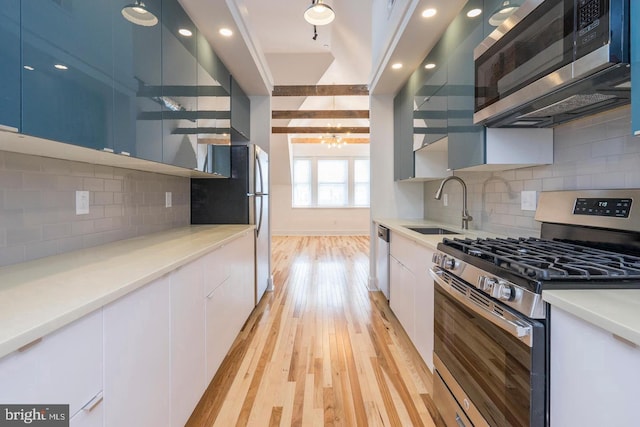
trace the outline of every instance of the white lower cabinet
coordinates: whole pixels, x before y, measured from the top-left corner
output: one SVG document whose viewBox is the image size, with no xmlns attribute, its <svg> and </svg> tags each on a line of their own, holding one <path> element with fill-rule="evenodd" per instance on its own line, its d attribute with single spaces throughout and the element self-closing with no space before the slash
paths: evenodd
<svg viewBox="0 0 640 427">
<path fill-rule="evenodd" d="M 203 258 L 182 267 L 170 274 L 171 292 L 171 426 L 184 426 L 199 401 L 207 386 L 206 376 L 205 345 L 205 303 L 202 297 L 204 286 L 203 278 L 204 268 Z"/>
<path fill-rule="evenodd" d="M 429 369 L 433 372 L 433 357 L 434 323 L 433 317 L 434 303 L 434 283 L 428 271 L 434 251 L 414 241 L 392 232 L 390 240 L 390 306 Z"/>
<path fill-rule="evenodd" d="M 143 427 L 184 426 L 254 307 L 255 301 L 254 231 L 250 230 L 242 236 L 99 309 L 14 353 L 0 359 L 0 404 L 70 404 L 70 427 Z"/>
<path fill-rule="evenodd" d="M 551 336 L 550 351 L 551 367 L 550 378 L 551 408 L 551 427 L 582 427 L 627 426 L 638 425 L 637 396 L 640 392 L 640 348 L 614 336 L 610 333 L 551 305 Z"/>
<path fill-rule="evenodd" d="M 255 299 L 255 267 L 253 257 L 255 251 L 253 233 L 248 233 L 208 255 L 211 258 L 205 258 L 206 350 L 206 364 L 207 382 L 212 379 L 241 329 L 254 307 Z M 207 277 L 207 268 L 216 267 L 215 259 L 224 259 L 226 263 L 224 267 L 228 273 L 223 277 L 217 276 Z M 224 256 L 217 257 L 216 253 L 224 251 Z M 216 283 L 212 277 L 222 281 Z"/>
<path fill-rule="evenodd" d="M 170 378 L 171 361 L 170 356 L 171 323 L 170 312 L 170 281 L 168 276 L 164 276 L 104 307 L 104 396 L 105 426 L 110 427 L 135 426 L 152 426 L 156 427 L 169 426 L 171 421 Z"/>
<path fill-rule="evenodd" d="M 102 310 L 97 310 L 30 345 L 0 359 L 0 401 L 4 404 L 69 404 L 70 417 L 81 413 L 101 423 L 101 402 L 94 406 L 89 405 L 103 390 L 102 374 L 103 370 L 103 323 Z M 101 425 L 84 423 L 73 424 L 78 426 Z"/>
</svg>

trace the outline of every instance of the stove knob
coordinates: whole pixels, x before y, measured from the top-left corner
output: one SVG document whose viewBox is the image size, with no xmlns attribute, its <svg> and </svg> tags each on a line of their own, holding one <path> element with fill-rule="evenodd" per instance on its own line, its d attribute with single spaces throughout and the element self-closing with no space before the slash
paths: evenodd
<svg viewBox="0 0 640 427">
<path fill-rule="evenodd" d="M 514 287 L 505 283 L 499 283 L 496 289 L 497 291 L 494 296 L 500 300 L 507 301 L 512 301 L 515 296 L 515 291 Z"/>
<path fill-rule="evenodd" d="M 496 282 L 496 280 L 492 278 L 485 276 L 480 276 L 478 282 L 478 289 L 479 289 L 490 294 L 492 294 L 492 290 Z"/>
<path fill-rule="evenodd" d="M 442 261 L 442 267 L 449 270 L 455 270 L 456 266 L 456 260 L 453 258 L 449 258 L 445 256 Z"/>
</svg>

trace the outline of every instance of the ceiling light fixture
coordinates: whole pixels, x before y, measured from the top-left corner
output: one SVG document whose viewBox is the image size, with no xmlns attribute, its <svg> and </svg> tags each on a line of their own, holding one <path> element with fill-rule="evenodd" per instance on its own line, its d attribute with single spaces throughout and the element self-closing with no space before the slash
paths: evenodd
<svg viewBox="0 0 640 427">
<path fill-rule="evenodd" d="M 393 64 L 392 64 L 391 68 L 395 70 L 401 69 L 403 67 L 402 63 L 395 63 Z"/>
<path fill-rule="evenodd" d="M 54 67 L 59 70 L 68 70 L 68 67 L 66 65 L 60 64 L 55 64 Z"/>
<path fill-rule="evenodd" d="M 433 8 L 427 8 L 429 9 L 425 9 L 422 13 L 422 17 L 427 18 L 429 18 L 434 16 L 437 14 L 437 10 Z"/>
<path fill-rule="evenodd" d="M 191 37 L 193 34 L 191 30 L 184 28 L 180 28 L 178 31 L 180 35 L 187 37 Z"/>
<path fill-rule="evenodd" d="M 499 26 L 503 22 L 520 7 L 522 1 L 516 0 L 503 0 L 500 4 L 492 14 L 489 19 L 489 24 L 493 26 Z"/>
<path fill-rule="evenodd" d="M 482 12 L 482 10 L 478 8 L 474 9 L 472 9 L 467 12 L 467 16 L 470 18 L 473 18 L 479 16 Z"/>
<path fill-rule="evenodd" d="M 425 65 L 425 69 L 432 69 L 436 67 L 436 64 L 432 63 L 428 63 Z"/>
<path fill-rule="evenodd" d="M 135 3 L 126 6 L 122 8 L 121 12 L 124 18 L 129 21 L 137 25 L 146 26 L 153 26 L 158 23 L 158 19 L 145 5 L 142 1 L 136 0 Z"/>
<path fill-rule="evenodd" d="M 304 13 L 304 17 L 306 21 L 310 24 L 315 25 L 325 25 L 331 23 L 335 18 L 335 13 L 331 7 L 323 2 L 323 0 L 312 0 L 312 4 L 308 7 Z"/>
<path fill-rule="evenodd" d="M 232 34 L 233 36 L 233 31 L 227 28 L 222 28 L 219 30 L 219 34 L 225 37 L 230 37 Z"/>
</svg>

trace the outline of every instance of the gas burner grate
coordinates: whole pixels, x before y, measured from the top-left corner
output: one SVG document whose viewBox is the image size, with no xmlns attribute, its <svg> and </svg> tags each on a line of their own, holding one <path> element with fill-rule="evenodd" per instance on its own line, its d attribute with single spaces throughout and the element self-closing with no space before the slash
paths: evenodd
<svg viewBox="0 0 640 427">
<path fill-rule="evenodd" d="M 521 276 L 537 280 L 581 280 L 602 279 L 606 280 L 621 279 L 640 279 L 640 257 L 553 240 L 548 240 L 533 238 L 499 238 L 497 239 L 444 239 L 443 244 L 465 253 L 471 257 L 480 258 Z"/>
</svg>

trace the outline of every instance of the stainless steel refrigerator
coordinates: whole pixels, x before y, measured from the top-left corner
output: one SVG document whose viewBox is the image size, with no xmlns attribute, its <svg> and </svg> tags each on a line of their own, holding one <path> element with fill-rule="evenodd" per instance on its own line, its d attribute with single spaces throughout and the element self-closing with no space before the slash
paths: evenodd
<svg viewBox="0 0 640 427">
<path fill-rule="evenodd" d="M 191 179 L 191 224 L 255 224 L 256 248 L 256 295 L 255 304 L 259 302 L 265 291 L 272 286 L 270 255 L 269 187 L 269 163 L 267 153 L 255 144 L 231 145 L 231 177 L 227 179 Z"/>
</svg>

